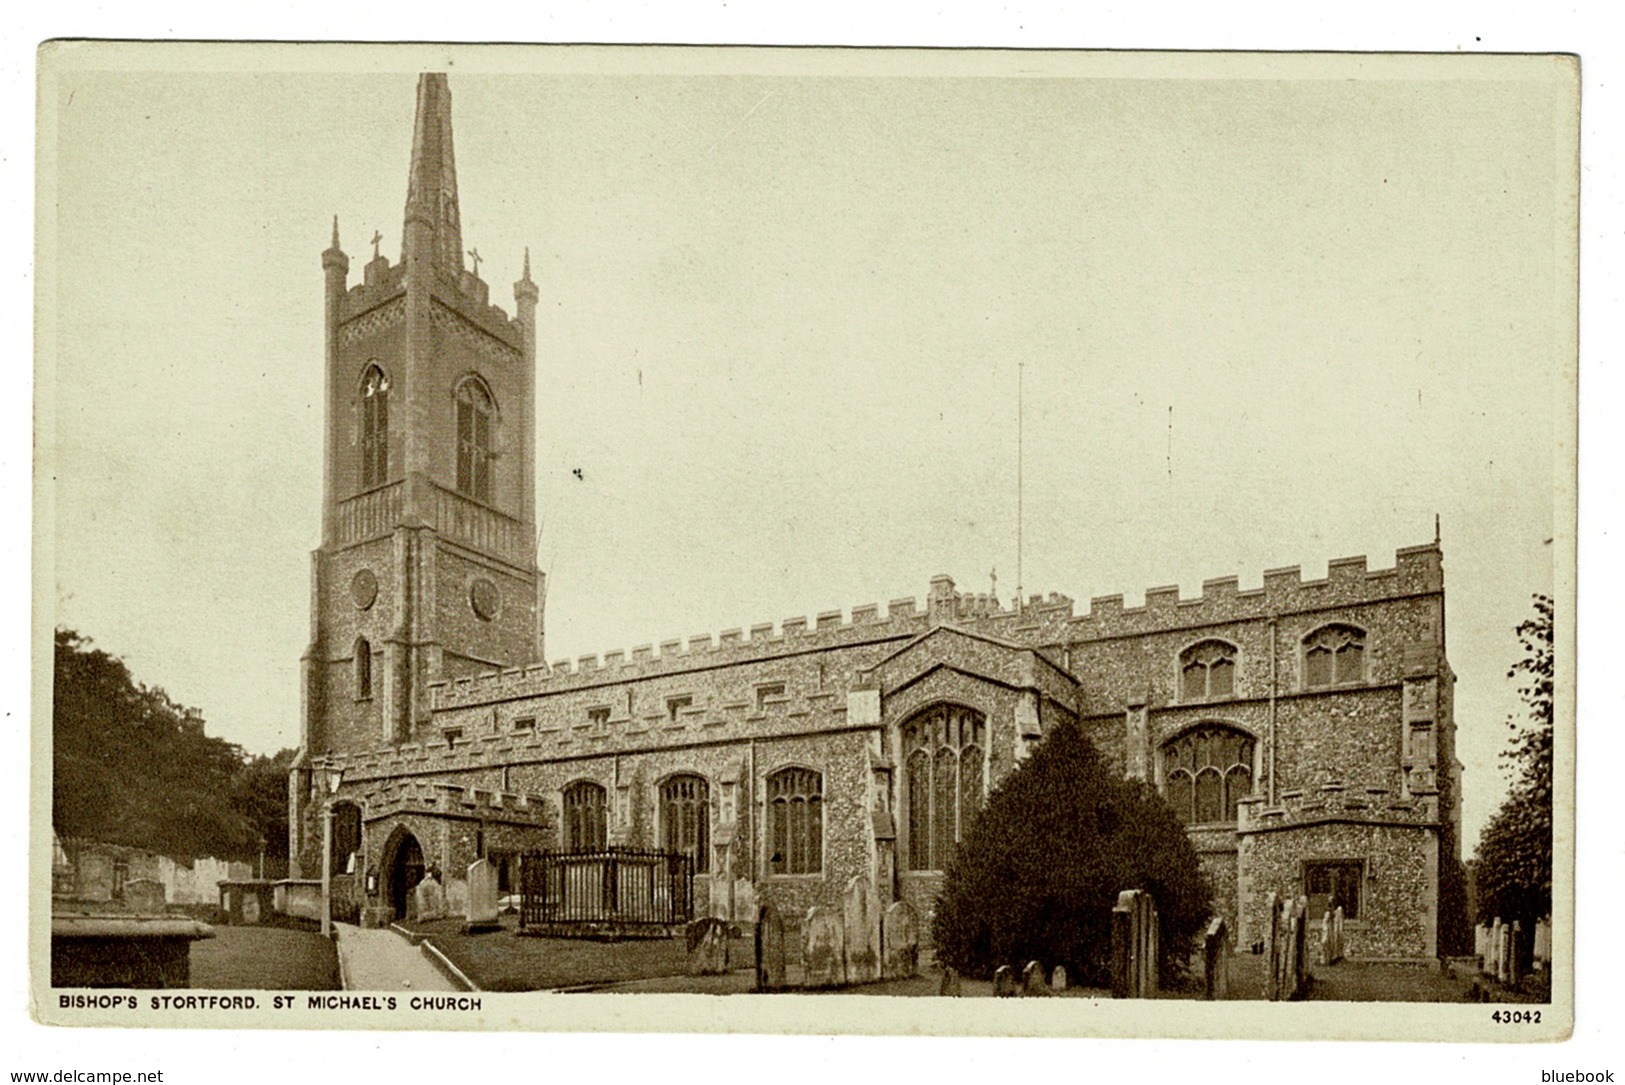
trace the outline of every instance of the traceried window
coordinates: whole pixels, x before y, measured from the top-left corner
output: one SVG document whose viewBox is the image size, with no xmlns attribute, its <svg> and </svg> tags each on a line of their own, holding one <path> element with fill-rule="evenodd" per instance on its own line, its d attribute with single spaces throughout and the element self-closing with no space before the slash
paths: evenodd
<svg viewBox="0 0 1625 1085">
<path fill-rule="evenodd" d="M 1180 700 L 1185 703 L 1233 696 L 1235 687 L 1236 647 L 1226 642 L 1214 639 L 1201 642 L 1186 649 L 1180 656 Z"/>
<path fill-rule="evenodd" d="M 1321 688 L 1364 681 L 1365 633 L 1355 626 L 1335 624 L 1321 627 L 1304 640 L 1304 687 L 1309 688 Z"/>
<path fill-rule="evenodd" d="M 1330 861 L 1312 861 L 1304 863 L 1304 894 L 1307 899 L 1306 915 L 1309 919 L 1316 920 L 1342 906 L 1345 920 L 1359 919 L 1363 881 L 1363 863 L 1356 860 L 1334 860 Z"/>
<path fill-rule="evenodd" d="M 686 854 L 693 859 L 695 873 L 706 873 L 709 869 L 709 788 L 705 778 L 690 773 L 669 778 L 660 788 L 662 839 L 666 851 Z"/>
<path fill-rule="evenodd" d="M 457 444 L 456 487 L 459 492 L 483 502 L 490 501 L 490 482 L 492 458 L 492 432 L 494 405 L 489 393 L 480 381 L 470 378 L 458 387 L 456 398 Z"/>
<path fill-rule="evenodd" d="M 780 770 L 767 777 L 769 868 L 772 874 L 816 874 L 822 871 L 823 789 L 822 774 L 809 769 L 793 767 Z"/>
<path fill-rule="evenodd" d="M 1252 792 L 1255 740 L 1243 732 L 1217 725 L 1205 725 L 1183 733 L 1162 748 L 1163 794 L 1178 817 L 1186 824 L 1235 823 L 1240 801 Z"/>
<path fill-rule="evenodd" d="M 956 705 L 939 705 L 915 717 L 902 728 L 901 739 L 905 762 L 905 800 L 907 804 L 907 869 L 925 871 L 945 869 L 972 816 L 982 806 L 984 781 L 985 718 L 974 710 Z"/>
<path fill-rule="evenodd" d="M 563 793 L 565 849 L 570 852 L 589 852 L 603 850 L 607 844 L 607 794 L 605 788 L 589 781 L 579 781 L 568 786 Z"/>
<path fill-rule="evenodd" d="M 365 637 L 357 639 L 353 652 L 353 661 L 354 697 L 359 700 L 372 698 L 372 652 L 369 641 Z"/>
<path fill-rule="evenodd" d="M 363 377 L 360 390 L 361 404 L 361 489 L 367 489 L 384 484 L 388 476 L 388 434 L 389 422 L 388 399 L 390 385 L 387 375 L 375 364 L 368 367 Z"/>
<path fill-rule="evenodd" d="M 351 858 L 361 849 L 362 822 L 360 809 L 355 803 L 342 802 L 334 804 L 331 843 L 331 871 L 336 874 L 350 873 Z"/>
</svg>

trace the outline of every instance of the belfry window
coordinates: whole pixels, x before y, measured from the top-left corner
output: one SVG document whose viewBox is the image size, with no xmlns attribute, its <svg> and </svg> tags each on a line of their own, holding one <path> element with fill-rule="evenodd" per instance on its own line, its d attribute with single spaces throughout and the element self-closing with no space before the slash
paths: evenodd
<svg viewBox="0 0 1625 1085">
<path fill-rule="evenodd" d="M 459 386 L 456 396 L 457 444 L 456 487 L 459 492 L 482 502 L 490 501 L 490 481 L 492 457 L 492 422 L 494 410 L 493 401 L 484 386 L 477 379 L 468 379 Z"/>
<path fill-rule="evenodd" d="M 767 777 L 769 868 L 772 874 L 816 874 L 822 870 L 822 844 L 823 814 L 822 774 L 803 768 L 785 768 Z"/>
<path fill-rule="evenodd" d="M 907 869 L 918 871 L 945 870 L 974 813 L 983 803 L 985 719 L 979 712 L 959 706 L 943 705 L 926 711 L 910 720 L 902 729 L 901 738 L 905 761 L 905 798 L 907 805 Z"/>
<path fill-rule="evenodd" d="M 1164 797 L 1182 822 L 1193 825 L 1236 822 L 1240 800 L 1252 793 L 1255 740 L 1244 733 L 1225 726 L 1207 725 L 1187 731 L 1162 748 L 1162 776 Z"/>
<path fill-rule="evenodd" d="M 388 377 L 377 364 L 369 365 L 363 376 L 360 390 L 361 406 L 361 489 L 367 489 L 384 484 L 388 476 L 388 430 L 389 424 L 388 395 L 390 388 Z"/>
<path fill-rule="evenodd" d="M 688 855 L 694 862 L 695 873 L 708 872 L 709 834 L 709 788 L 705 778 L 690 773 L 669 778 L 660 788 L 663 846 L 668 851 Z"/>
<path fill-rule="evenodd" d="M 1321 627 L 1304 640 L 1304 688 L 1321 688 L 1364 681 L 1365 633 L 1361 630 L 1350 625 L 1336 624 Z"/>
<path fill-rule="evenodd" d="M 1222 640 L 1207 640 L 1187 648 L 1180 656 L 1180 701 L 1186 702 L 1232 697 L 1235 689 L 1236 647 Z"/>
<path fill-rule="evenodd" d="M 564 841 L 566 850 L 574 853 L 600 851 L 607 846 L 607 793 L 601 785 L 588 781 L 579 781 L 568 786 L 563 793 L 564 823 Z"/>
</svg>

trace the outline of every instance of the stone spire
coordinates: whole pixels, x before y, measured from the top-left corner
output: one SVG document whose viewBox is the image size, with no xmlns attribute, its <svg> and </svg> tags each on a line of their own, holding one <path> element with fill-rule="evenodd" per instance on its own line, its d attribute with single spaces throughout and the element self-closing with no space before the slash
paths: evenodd
<svg viewBox="0 0 1625 1085">
<path fill-rule="evenodd" d="M 403 243 L 403 260 L 426 259 L 455 276 L 464 269 L 451 117 L 451 97 L 445 73 L 422 73 L 419 79 Z"/>
</svg>

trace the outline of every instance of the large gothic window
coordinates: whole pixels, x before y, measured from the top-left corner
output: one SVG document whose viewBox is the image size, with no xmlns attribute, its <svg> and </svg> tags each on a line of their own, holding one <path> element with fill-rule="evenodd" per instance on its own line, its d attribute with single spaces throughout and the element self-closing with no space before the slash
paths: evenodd
<svg viewBox="0 0 1625 1085">
<path fill-rule="evenodd" d="M 772 874 L 816 874 L 822 871 L 823 787 L 822 774 L 809 769 L 793 767 L 780 770 L 767 777 L 769 867 Z"/>
<path fill-rule="evenodd" d="M 1163 794 L 1178 817 L 1186 824 L 1234 823 L 1240 801 L 1252 792 L 1255 740 L 1241 731 L 1218 725 L 1205 725 L 1183 733 L 1162 748 Z"/>
<path fill-rule="evenodd" d="M 458 387 L 456 398 L 457 444 L 456 487 L 459 492 L 483 502 L 490 501 L 490 482 L 492 458 L 492 424 L 494 405 L 489 393 L 480 381 L 470 378 Z"/>
<path fill-rule="evenodd" d="M 599 851 L 607 847 L 607 792 L 601 785 L 587 781 L 579 781 L 568 786 L 563 793 L 565 850 L 576 853 Z"/>
<path fill-rule="evenodd" d="M 1236 648 L 1227 642 L 1215 639 L 1203 641 L 1186 649 L 1180 656 L 1180 701 L 1189 702 L 1230 697 L 1235 693 Z"/>
<path fill-rule="evenodd" d="M 382 485 L 388 478 L 388 433 L 389 423 L 388 396 L 390 385 L 387 375 L 375 364 L 368 367 L 363 377 L 360 391 L 361 401 L 361 488 L 366 489 Z"/>
<path fill-rule="evenodd" d="M 1364 681 L 1365 633 L 1351 625 L 1334 624 L 1321 627 L 1304 640 L 1304 687 L 1309 688 L 1320 688 Z"/>
<path fill-rule="evenodd" d="M 930 709 L 912 719 L 902 728 L 901 737 L 905 761 L 905 799 L 907 806 L 907 868 L 915 871 L 944 870 L 973 815 L 983 802 L 985 719 L 981 714 L 962 706 L 944 705 Z"/>
<path fill-rule="evenodd" d="M 660 792 L 663 843 L 666 851 L 687 854 L 694 862 L 694 870 L 700 874 L 709 871 L 709 791 L 707 781 L 702 776 L 687 774 L 672 777 L 661 785 Z"/>
</svg>

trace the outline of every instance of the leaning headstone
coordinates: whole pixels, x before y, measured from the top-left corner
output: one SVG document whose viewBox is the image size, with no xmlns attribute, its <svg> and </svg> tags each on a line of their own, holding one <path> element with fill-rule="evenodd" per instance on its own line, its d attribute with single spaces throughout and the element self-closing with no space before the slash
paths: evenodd
<svg viewBox="0 0 1625 1085">
<path fill-rule="evenodd" d="M 691 922 L 686 929 L 686 939 L 688 951 L 688 971 L 690 975 L 725 975 L 729 969 L 728 953 L 729 943 L 728 924 L 715 917 L 704 917 Z"/>
<path fill-rule="evenodd" d="M 770 904 L 763 904 L 758 911 L 755 937 L 756 957 L 756 989 L 763 991 L 780 989 L 788 985 L 787 968 L 787 944 L 783 919 L 779 911 Z"/>
<path fill-rule="evenodd" d="M 843 898 L 844 945 L 845 959 L 845 983 L 864 983 L 876 981 L 881 977 L 880 920 L 877 896 L 870 880 L 862 876 L 855 876 L 849 880 Z"/>
<path fill-rule="evenodd" d="M 961 980 L 958 972 L 951 967 L 944 967 L 939 990 L 939 995 L 949 997 L 961 997 Z"/>
<path fill-rule="evenodd" d="M 804 951 L 805 982 L 808 987 L 828 987 L 839 986 L 845 983 L 843 941 L 844 926 L 840 918 L 827 908 L 815 905 L 808 910 L 803 937 Z"/>
<path fill-rule="evenodd" d="M 1229 964 L 1230 958 L 1229 933 L 1224 919 L 1219 917 L 1212 920 L 1204 936 L 1204 995 L 1207 1000 L 1222 1000 L 1228 997 Z"/>
<path fill-rule="evenodd" d="M 1134 982 L 1136 937 L 1135 923 L 1137 906 L 1136 902 L 1137 890 L 1124 890 L 1119 896 L 1111 916 L 1111 990 L 1114 998 L 1133 998 Z"/>
<path fill-rule="evenodd" d="M 1507 984 L 1515 988 L 1520 985 L 1523 973 L 1522 946 L 1522 920 L 1514 920 L 1510 926 L 1508 940 L 1509 947 L 1507 971 Z"/>
<path fill-rule="evenodd" d="M 1282 957 L 1281 934 L 1281 904 L 1276 894 L 1272 892 L 1266 897 L 1265 962 L 1265 989 L 1263 993 L 1267 1001 L 1278 1001 L 1281 996 L 1281 961 Z"/>
<path fill-rule="evenodd" d="M 131 879 L 123 884 L 123 892 L 124 906 L 128 911 L 141 914 L 163 914 L 166 902 L 165 886 L 155 879 Z"/>
<path fill-rule="evenodd" d="M 918 926 L 915 910 L 905 901 L 895 901 L 885 910 L 882 927 L 883 943 L 882 978 L 909 978 L 918 973 Z"/>
<path fill-rule="evenodd" d="M 1053 971 L 1050 982 L 1051 989 L 1056 992 L 1061 992 L 1068 989 L 1068 975 L 1063 965 L 1057 965 Z"/>
<path fill-rule="evenodd" d="M 440 881 L 432 875 L 428 875 L 414 888 L 415 918 L 421 922 L 444 918 L 446 914 L 445 895 Z"/>
<path fill-rule="evenodd" d="M 1021 996 L 1026 997 L 1043 997 L 1048 995 L 1049 991 L 1046 981 L 1044 970 L 1040 962 L 1035 960 L 1029 962 L 1024 969 L 1021 978 Z"/>
<path fill-rule="evenodd" d="M 993 979 L 993 992 L 996 997 L 1014 997 L 1018 995 L 1018 986 L 1016 974 L 1010 965 L 1000 965 L 995 971 Z"/>
<path fill-rule="evenodd" d="M 465 917 L 465 930 L 471 932 L 500 929 L 498 901 L 498 883 L 496 867 L 482 857 L 468 866 Z"/>
</svg>

